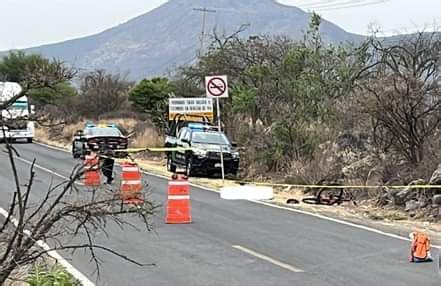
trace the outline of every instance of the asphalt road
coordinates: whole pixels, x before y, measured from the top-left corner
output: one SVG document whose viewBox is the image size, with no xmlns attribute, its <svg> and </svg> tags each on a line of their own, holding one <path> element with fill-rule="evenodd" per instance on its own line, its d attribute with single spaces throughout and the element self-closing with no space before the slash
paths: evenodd
<svg viewBox="0 0 441 286">
<path fill-rule="evenodd" d="M 97 285 L 288 285 L 437 285 L 441 285 L 441 277 L 438 272 L 436 263 L 411 264 L 407 262 L 409 243 L 404 241 L 368 231 L 314 217 L 244 201 L 227 201 L 219 199 L 219 194 L 193 187 L 191 193 L 193 223 L 188 225 L 164 225 L 164 213 L 162 208 L 153 220 L 154 232 L 120 229 L 117 225 L 109 224 L 107 230 L 110 236 L 99 234 L 95 237 L 99 242 L 140 262 L 157 264 L 157 266 L 138 267 L 109 254 L 100 252 L 102 264 L 100 280 L 96 281 Z M 66 177 L 78 161 L 71 158 L 70 154 L 35 144 L 16 144 L 22 160 L 30 161 L 37 157 L 37 164 Z M 0 154 L 0 206 L 7 209 L 12 191 L 12 177 L 6 155 Z M 144 179 L 150 184 L 151 199 L 160 204 L 165 204 L 167 180 L 146 174 Z M 61 181 L 60 177 L 38 168 L 32 199 L 39 200 L 51 181 Z M 91 280 L 95 281 L 94 267 L 87 252 L 82 251 L 74 253 L 71 263 Z M 29 163 L 18 160 L 18 170 L 25 179 L 29 173 Z M 142 228 L 142 223 L 131 217 L 129 221 Z M 66 252 L 65 257 L 71 258 Z"/>
</svg>

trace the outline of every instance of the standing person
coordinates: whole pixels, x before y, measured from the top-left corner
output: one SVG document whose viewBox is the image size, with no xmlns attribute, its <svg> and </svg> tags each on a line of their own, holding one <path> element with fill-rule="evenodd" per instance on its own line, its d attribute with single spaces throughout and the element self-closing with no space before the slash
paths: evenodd
<svg viewBox="0 0 441 286">
<path fill-rule="evenodd" d="M 109 155 L 111 155 L 110 152 L 105 152 L 107 153 L 105 157 L 100 157 L 103 161 L 102 160 L 101 169 L 103 174 L 107 179 L 107 184 L 111 184 L 114 178 L 113 177 L 114 159 Z"/>
</svg>

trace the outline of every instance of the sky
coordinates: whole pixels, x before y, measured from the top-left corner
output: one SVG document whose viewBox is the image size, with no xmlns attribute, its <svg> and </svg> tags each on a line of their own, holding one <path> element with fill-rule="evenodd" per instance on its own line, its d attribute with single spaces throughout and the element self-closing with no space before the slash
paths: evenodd
<svg viewBox="0 0 441 286">
<path fill-rule="evenodd" d="M 16 49 L 63 41 L 97 33 L 123 23 L 153 9 L 168 1 L 164 0 L 9 0 L 0 0 L 0 50 Z M 326 19 L 353 33 L 368 34 L 370 25 L 381 30 L 383 35 L 388 35 L 425 29 L 432 30 L 436 27 L 441 27 L 441 0 L 283 0 L 277 0 L 283 4 L 297 6 L 307 11 L 315 10 Z"/>
</svg>

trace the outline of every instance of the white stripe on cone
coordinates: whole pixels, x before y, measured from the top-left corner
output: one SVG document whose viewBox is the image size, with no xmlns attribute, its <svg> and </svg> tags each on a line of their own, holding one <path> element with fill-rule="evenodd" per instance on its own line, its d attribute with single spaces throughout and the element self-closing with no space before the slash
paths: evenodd
<svg viewBox="0 0 441 286">
<path fill-rule="evenodd" d="M 129 185 L 140 185 L 142 183 L 141 180 L 124 180 L 120 182 L 122 183 L 120 184 Z"/>
<path fill-rule="evenodd" d="M 188 195 L 169 195 L 168 198 L 168 200 L 189 200 L 190 198 L 190 196 Z"/>
<path fill-rule="evenodd" d="M 139 172 L 139 168 L 137 167 L 122 167 L 122 171 L 125 172 Z"/>
<path fill-rule="evenodd" d="M 182 181 L 169 181 L 169 185 L 178 186 L 183 186 L 188 185 L 188 182 L 186 181 L 180 182 Z"/>
</svg>

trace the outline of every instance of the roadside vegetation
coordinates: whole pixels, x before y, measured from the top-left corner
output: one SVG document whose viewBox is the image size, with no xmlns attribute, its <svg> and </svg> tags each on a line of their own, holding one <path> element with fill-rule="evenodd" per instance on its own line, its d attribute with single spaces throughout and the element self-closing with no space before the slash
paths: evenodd
<svg viewBox="0 0 441 286">
<path fill-rule="evenodd" d="M 231 97 L 222 101 L 224 126 L 228 135 L 242 147 L 241 175 L 243 179 L 306 184 L 377 185 L 441 184 L 440 152 L 441 94 L 440 85 L 441 39 L 439 33 L 419 33 L 384 39 L 377 37 L 375 32 L 362 43 L 333 45 L 323 42 L 319 32 L 321 18 L 314 13 L 303 41 L 294 41 L 282 36 L 273 37 L 261 36 L 242 37 L 243 27 L 233 34 L 223 35 L 213 31 L 211 45 L 195 64 L 180 67 L 173 77 L 145 79 L 138 83 L 132 82 L 122 75 L 113 75 L 103 71 L 95 71 L 78 76 L 75 89 L 67 81 L 50 89 L 33 90 L 33 100 L 40 105 L 39 115 L 60 126 L 46 129 L 42 135 L 49 140 L 69 142 L 74 130 L 88 120 L 117 121 L 130 132 L 134 131 L 132 147 L 161 145 L 166 123 L 167 101 L 170 96 L 183 97 L 196 97 L 204 94 L 203 83 L 205 75 L 228 74 Z M 434 220 L 439 220 L 438 208 L 431 207 L 441 198 L 440 189 L 394 189 L 380 187 L 376 189 L 354 190 L 355 197 L 378 206 L 391 206 L 405 209 L 412 217 L 429 217 Z M 0 61 L 0 77 L 20 81 L 20 70 L 26 70 L 37 62 L 46 60 L 38 56 L 14 53 Z"/>
</svg>

